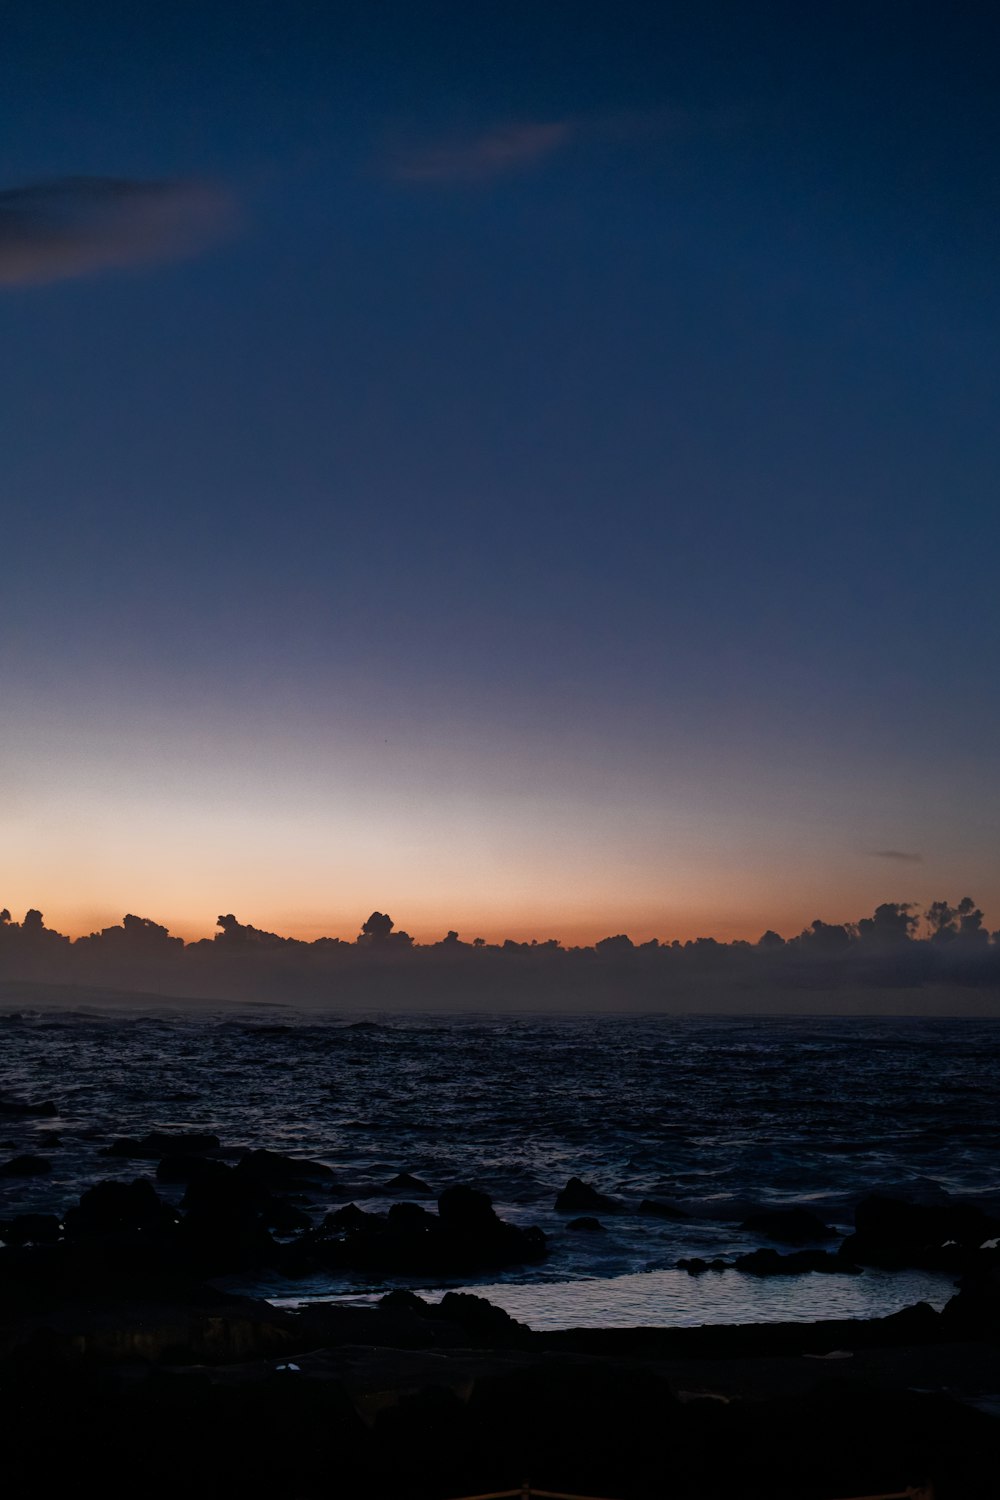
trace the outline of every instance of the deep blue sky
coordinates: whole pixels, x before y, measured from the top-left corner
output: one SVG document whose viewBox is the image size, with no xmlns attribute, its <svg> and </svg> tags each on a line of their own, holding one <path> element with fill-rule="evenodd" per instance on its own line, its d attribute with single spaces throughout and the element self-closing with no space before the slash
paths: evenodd
<svg viewBox="0 0 1000 1500">
<path fill-rule="evenodd" d="M 976 896 L 1000 923 L 997 649 L 998 17 L 983 4 L 337 4 L 36 4 L 7 5 L 0 65 L 5 191 L 72 177 L 203 183 L 232 205 L 227 225 L 192 254 L 0 284 L 3 535 L 0 586 L 2 904 L 40 904 L 74 931 L 137 908 L 194 933 L 229 908 L 258 923 L 338 932 L 379 904 L 420 936 L 457 923 L 521 935 L 740 933 L 862 914 L 876 900 Z"/>
</svg>

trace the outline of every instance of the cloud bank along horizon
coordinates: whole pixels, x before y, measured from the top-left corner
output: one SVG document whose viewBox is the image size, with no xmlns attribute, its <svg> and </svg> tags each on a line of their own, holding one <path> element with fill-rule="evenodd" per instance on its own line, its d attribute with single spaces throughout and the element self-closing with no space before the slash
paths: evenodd
<svg viewBox="0 0 1000 1500">
<path fill-rule="evenodd" d="M 984 146 L 997 111 L 976 70 L 993 23 L 960 7 L 949 42 L 917 20 L 905 43 L 878 17 L 809 21 L 718 4 L 697 18 L 587 4 L 575 16 L 573 56 L 554 17 L 507 12 L 493 25 L 457 6 L 445 20 L 390 7 L 399 27 L 293 4 L 280 30 L 266 6 L 218 7 L 194 51 L 155 18 L 123 18 L 99 2 L 71 47 L 20 5 L 0 75 L 19 142 L 0 187 L 0 317 L 7 359 L 0 657 L 0 904 L 36 907 L 75 934 L 137 912 L 204 935 L 220 910 L 281 932 L 348 935 L 376 907 L 423 940 L 456 926 L 465 937 L 742 936 L 861 916 L 881 901 L 974 897 L 998 920 L 998 702 L 988 685 L 1000 637 L 995 591 L 997 453 L 988 436 L 997 377 L 995 223 L 983 210 Z M 44 119 L 27 82 L 41 57 L 58 73 Z"/>
</svg>

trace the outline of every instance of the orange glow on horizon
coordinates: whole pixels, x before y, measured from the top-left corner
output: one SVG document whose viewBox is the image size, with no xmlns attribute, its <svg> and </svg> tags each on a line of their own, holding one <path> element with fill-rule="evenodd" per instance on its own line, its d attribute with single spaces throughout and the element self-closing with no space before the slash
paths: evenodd
<svg viewBox="0 0 1000 1500">
<path fill-rule="evenodd" d="M 629 743 L 613 747 L 574 734 L 572 742 L 498 730 L 487 744 L 451 725 L 374 757 L 364 715 L 352 720 L 350 705 L 330 723 L 264 725 L 255 741 L 249 725 L 194 727 L 188 719 L 148 720 L 136 709 L 93 725 L 54 714 L 51 723 L 25 712 L 5 788 L 0 900 L 19 921 L 29 906 L 41 910 L 48 925 L 74 938 L 119 924 L 126 912 L 156 921 L 186 941 L 211 938 L 219 913 L 234 913 L 240 922 L 307 942 L 327 935 L 351 942 L 372 910 L 386 912 L 421 945 L 438 941 L 452 928 L 465 940 L 558 942 L 579 947 L 622 932 L 634 941 L 757 940 L 768 928 L 790 938 L 817 920 L 855 922 L 883 902 L 976 899 L 992 928 L 1000 924 L 1000 884 L 992 828 L 979 809 L 962 824 L 947 799 L 921 803 L 911 780 L 865 770 L 862 797 L 857 766 L 789 763 L 787 748 L 751 767 L 742 753 L 647 753 Z"/>
<path fill-rule="evenodd" d="M 810 916 L 801 915 L 805 908 L 785 913 L 784 919 L 752 916 L 728 920 L 707 912 L 702 917 L 688 913 L 674 921 L 647 915 L 633 921 L 577 916 L 548 922 L 517 913 L 508 923 L 499 920 L 477 921 L 474 915 L 453 920 L 408 922 L 402 909 L 389 904 L 396 929 L 407 932 L 419 946 L 437 943 L 450 930 L 457 931 L 462 942 L 470 943 L 479 936 L 491 945 L 510 940 L 520 943 L 557 941 L 565 948 L 591 946 L 606 937 L 625 932 L 637 945 L 655 938 L 665 944 L 711 937 L 721 943 L 740 941 L 755 943 L 766 930 L 773 929 L 787 939 L 800 933 L 820 913 L 809 907 Z M 386 910 L 387 902 L 360 911 L 356 920 L 306 920 L 237 910 L 235 914 L 243 924 L 308 943 L 320 938 L 336 938 L 352 944 L 371 909 Z M 74 939 L 121 924 L 124 912 L 91 908 L 86 913 L 48 909 L 36 902 L 43 911 L 46 925 Z M 130 908 L 135 914 L 157 921 L 186 943 L 213 938 L 219 930 L 216 924 Z M 827 914 L 822 919 L 833 922 L 857 919 Z M 12 909 L 13 921 L 21 921 L 24 911 Z"/>
</svg>

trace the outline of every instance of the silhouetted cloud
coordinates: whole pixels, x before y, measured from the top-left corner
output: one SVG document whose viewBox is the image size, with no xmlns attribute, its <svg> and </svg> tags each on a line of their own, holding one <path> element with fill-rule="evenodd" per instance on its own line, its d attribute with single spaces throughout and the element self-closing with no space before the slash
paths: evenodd
<svg viewBox="0 0 1000 1500">
<path fill-rule="evenodd" d="M 990 932 L 973 898 L 934 901 L 922 915 L 910 902 L 885 902 L 857 922 L 829 923 L 817 918 L 802 933 L 785 941 L 771 930 L 757 944 L 708 938 L 636 943 L 622 932 L 587 947 L 564 948 L 557 942 L 463 943 L 453 931 L 441 943 L 417 944 L 382 911 L 371 912 L 354 943 L 331 937 L 305 943 L 242 923 L 232 914 L 219 916 L 217 937 L 184 943 L 152 919 L 127 915 L 121 924 L 73 941 L 47 926 L 36 908 L 14 923 L 7 907 L 0 909 L 0 1004 L 9 985 L 21 985 L 14 998 L 24 1004 L 24 983 L 54 984 L 215 1000 L 314 1002 L 343 1008 L 579 1010 L 597 1009 L 833 1013 L 861 1010 L 1000 1014 L 1000 932 Z"/>
<path fill-rule="evenodd" d="M 234 226 L 234 203 L 222 189 L 208 184 L 186 181 L 148 181 L 99 177 L 75 177 L 42 182 L 0 191 L 0 284 L 21 285 L 53 282 L 111 269 L 171 260 L 198 253 Z"/>
<path fill-rule="evenodd" d="M 889 860 L 908 863 L 921 863 L 924 857 L 918 852 L 910 852 L 891 849 L 871 851 L 872 857 Z"/>
<path fill-rule="evenodd" d="M 544 122 L 527 122 L 507 124 L 467 139 L 454 139 L 433 144 L 406 148 L 395 153 L 389 163 L 390 175 L 407 181 L 433 183 L 478 182 L 529 166 L 547 157 L 567 144 L 577 132 L 578 127 L 571 120 Z"/>
</svg>

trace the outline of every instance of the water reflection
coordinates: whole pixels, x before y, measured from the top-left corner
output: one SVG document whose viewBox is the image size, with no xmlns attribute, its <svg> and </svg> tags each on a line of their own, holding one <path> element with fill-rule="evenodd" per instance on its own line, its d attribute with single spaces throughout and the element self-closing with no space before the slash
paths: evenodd
<svg viewBox="0 0 1000 1500">
<path fill-rule="evenodd" d="M 861 1275 L 811 1274 L 795 1277 L 756 1278 L 733 1271 L 696 1277 L 674 1270 L 659 1270 L 608 1278 L 525 1284 L 502 1282 L 462 1286 L 463 1290 L 486 1298 L 529 1326 L 538 1331 L 574 1327 L 685 1326 L 883 1317 L 922 1300 L 940 1310 L 955 1290 L 954 1278 L 917 1271 L 893 1273 L 870 1271 Z M 376 1302 L 380 1292 L 330 1298 L 317 1289 L 311 1297 L 270 1297 L 276 1305 L 292 1306 L 308 1300 L 331 1300 L 358 1307 Z M 428 1301 L 437 1302 L 445 1294 L 440 1287 L 421 1291 Z"/>
</svg>

